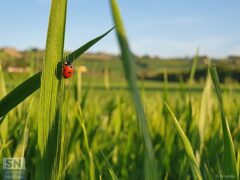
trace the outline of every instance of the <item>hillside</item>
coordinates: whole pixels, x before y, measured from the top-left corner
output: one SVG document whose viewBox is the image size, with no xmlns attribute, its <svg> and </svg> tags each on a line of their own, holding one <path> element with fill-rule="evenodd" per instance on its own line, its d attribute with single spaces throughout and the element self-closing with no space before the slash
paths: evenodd
<svg viewBox="0 0 240 180">
<path fill-rule="evenodd" d="M 147 55 L 145 56 L 136 56 L 136 60 L 138 75 L 140 79 L 160 81 L 163 81 L 164 73 L 168 75 L 168 81 L 187 81 L 188 79 L 192 64 L 193 57 L 191 58 L 188 57 L 184 58 L 168 58 L 152 57 Z M 75 66 L 84 65 L 88 70 L 87 76 L 103 76 L 106 70 L 112 75 L 118 77 L 123 77 L 122 67 L 118 56 L 104 53 L 86 53 L 80 57 L 79 61 L 76 61 Z M 13 48 L 0 48 L 0 60 L 2 65 L 5 69 L 22 67 L 21 68 L 29 69 L 29 67 L 33 67 L 37 71 L 41 71 L 42 60 L 44 56 L 44 51 L 36 49 L 31 49 L 24 51 L 19 51 Z M 220 82 L 240 82 L 240 57 L 236 56 L 230 56 L 225 59 L 212 59 L 211 62 L 217 66 L 219 72 Z M 197 59 L 199 59 L 195 77 L 196 81 L 204 80 L 206 76 L 207 68 L 209 62 L 209 58 L 205 56 L 201 56 Z M 68 52 L 64 53 L 68 55 Z"/>
</svg>

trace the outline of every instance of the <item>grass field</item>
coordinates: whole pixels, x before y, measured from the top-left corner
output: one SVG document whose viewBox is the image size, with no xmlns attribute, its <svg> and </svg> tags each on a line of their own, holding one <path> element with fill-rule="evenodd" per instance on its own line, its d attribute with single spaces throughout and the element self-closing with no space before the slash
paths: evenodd
<svg viewBox="0 0 240 180">
<path fill-rule="evenodd" d="M 109 77 L 109 90 L 104 83 L 104 76 L 88 76 L 83 74 L 82 80 L 83 87 L 77 86 L 81 80 L 76 78 L 68 81 L 67 90 L 65 98 L 68 99 L 68 104 L 64 108 L 68 109 L 66 124 L 68 130 L 65 135 L 68 141 L 66 176 L 70 179 L 89 179 L 93 176 L 97 179 L 108 179 L 111 177 L 109 169 L 111 169 L 119 179 L 144 179 L 144 146 L 142 142 L 136 115 L 132 103 L 130 95 L 126 89 L 126 85 L 123 80 L 119 82 L 114 80 L 115 77 Z M 156 82 L 143 82 L 139 81 L 139 86 L 141 90 L 141 94 L 149 125 L 152 140 L 155 154 L 157 160 L 158 176 L 162 179 L 166 178 L 171 179 L 192 179 L 191 167 L 184 152 L 184 147 L 175 130 L 170 117 L 164 105 L 163 101 L 167 102 L 174 112 L 191 143 L 198 160 L 204 179 L 208 179 L 209 173 L 214 179 L 223 173 L 223 140 L 221 126 L 220 113 L 213 87 L 209 90 L 209 94 L 203 93 L 204 83 L 200 85 L 193 85 L 188 89 L 188 85 L 179 83 L 171 84 Z M 39 92 L 37 92 L 8 114 L 8 133 L 5 141 L 7 145 L 2 151 L 4 155 L 13 156 L 17 157 L 24 154 L 27 161 L 27 172 L 29 177 L 34 177 L 36 165 L 35 153 L 37 137 L 37 117 L 38 106 L 34 102 L 38 101 Z M 238 100 L 240 97 L 239 90 L 226 86 L 223 95 L 224 108 L 227 115 L 236 151 L 239 149 L 240 143 L 240 103 Z M 27 74 L 19 76 L 4 74 L 5 76 L 8 92 L 19 82 L 23 81 Z M 27 143 L 22 141 L 25 135 L 27 138 Z M 206 119 L 201 124 L 201 118 Z"/>
<path fill-rule="evenodd" d="M 116 1 L 110 0 L 110 5 L 112 12 L 115 29 L 121 52 L 121 60 L 110 60 L 105 56 L 94 56 L 101 59 L 92 61 L 81 55 L 110 32 L 113 28 L 102 35 L 90 41 L 75 51 L 66 56 L 63 52 L 66 15 L 67 0 L 58 1 L 52 0 L 46 49 L 43 64 L 39 59 L 43 54 L 24 54 L 24 59 L 32 59 L 21 64 L 29 67 L 29 72 L 19 73 L 11 73 L 0 66 L 0 119 L 0 178 L 4 175 L 2 158 L 25 158 L 26 163 L 26 179 L 52 180 L 61 179 L 115 179 L 145 179 L 149 180 L 164 179 L 179 179 L 183 180 L 198 179 L 239 179 L 240 163 L 240 87 L 237 81 L 220 84 L 217 71 L 214 65 L 210 64 L 207 65 L 198 60 L 190 61 L 149 61 L 146 68 L 143 62 L 139 62 L 133 55 L 128 44 L 127 36 Z M 75 73 L 72 78 L 62 79 L 62 63 L 66 60 L 74 64 Z M 183 70 L 188 71 L 189 77 L 184 81 L 180 79 L 173 83 L 168 81 L 169 72 Z M 137 78 L 137 73 L 144 73 L 144 71 L 151 73 L 163 72 L 163 80 L 156 81 Z M 199 81 L 194 80 L 196 69 L 205 66 L 207 76 Z M 4 67 L 8 65 L 7 59 L 3 60 Z M 19 64 L 12 59 L 12 65 Z M 2 53 L 0 58 L 7 58 Z M 229 63 L 233 70 L 235 65 Z M 218 63 L 224 64 L 225 60 Z"/>
</svg>

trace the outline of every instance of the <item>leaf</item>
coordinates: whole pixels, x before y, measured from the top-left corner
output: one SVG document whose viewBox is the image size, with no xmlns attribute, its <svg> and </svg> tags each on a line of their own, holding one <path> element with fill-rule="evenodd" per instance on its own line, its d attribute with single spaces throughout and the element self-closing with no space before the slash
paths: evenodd
<svg viewBox="0 0 240 180">
<path fill-rule="evenodd" d="M 2 156 L 8 157 L 6 156 L 9 155 L 10 155 L 10 150 L 8 146 L 5 145 L 8 143 L 9 139 L 9 131 L 8 126 L 9 120 L 8 116 L 2 116 L 4 117 L 0 118 L 0 160 Z M 6 89 L 5 80 L 3 74 L 2 66 L 0 61 L 0 98 L 6 95 Z M 3 146 L 7 146 L 5 147 L 7 148 L 3 148 Z M 0 162 L 0 166 L 1 164 L 3 162 Z"/>
<path fill-rule="evenodd" d="M 4 116 L 5 115 L 23 101 L 29 96 L 33 93 L 38 89 L 40 88 L 41 76 L 42 72 L 38 72 L 40 73 L 37 73 L 28 79 L 26 80 L 14 89 L 3 98 L 0 102 L 0 117 Z M 114 29 L 114 27 L 110 29 L 110 30 L 94 39 L 88 42 L 84 45 L 66 57 L 66 59 L 72 62 L 75 60 L 85 52 L 96 43 L 104 37 Z"/>
<path fill-rule="evenodd" d="M 151 139 L 150 134 L 148 127 L 147 121 L 144 110 L 141 100 L 136 81 L 135 60 L 128 44 L 127 37 L 125 32 L 123 23 L 121 18 L 120 11 L 117 4 L 116 0 L 110 0 L 113 19 L 116 25 L 117 39 L 118 37 L 119 44 L 121 51 L 123 65 L 126 76 L 131 92 L 135 104 L 135 108 L 137 113 L 140 126 L 143 137 L 144 143 L 145 145 L 147 162 L 148 166 L 147 167 L 145 166 L 146 171 L 145 178 L 148 179 L 157 179 L 157 171 L 154 153 Z"/>
<path fill-rule="evenodd" d="M 65 32 L 66 16 L 67 8 L 67 0 L 52 0 L 49 22 L 46 47 L 46 52 L 43 63 L 43 69 L 41 79 L 40 99 L 39 108 L 38 129 L 38 148 L 40 156 L 38 160 L 39 165 L 36 170 L 37 172 L 36 179 L 55 179 L 61 174 L 60 163 L 55 167 L 54 162 L 61 158 L 58 155 L 57 147 L 58 147 L 56 142 L 58 135 L 59 128 L 58 127 L 59 120 L 58 105 L 58 98 L 61 98 L 58 94 L 61 78 L 61 66 L 59 66 L 63 57 L 64 42 Z"/>
<path fill-rule="evenodd" d="M 192 64 L 190 76 L 189 81 L 190 85 L 191 84 L 194 82 L 194 78 L 198 63 L 199 59 L 198 53 L 199 55 L 199 49 L 197 49 L 196 52 L 196 54 L 193 60 L 193 64 Z"/>
<path fill-rule="evenodd" d="M 0 123 L 0 139 L 1 140 L 0 143 L 1 141 L 3 145 L 4 144 L 7 142 L 8 138 L 8 117 L 4 116 L 6 117 L 2 117 L 2 119 L 0 119 L 0 122 L 2 121 L 2 123 Z M 2 69 L 1 62 L 0 65 L 0 98 L 6 95 L 6 89 L 5 82 Z"/>
<path fill-rule="evenodd" d="M 206 83 L 202 94 L 201 103 L 200 113 L 199 122 L 199 126 L 200 144 L 200 155 L 202 154 L 204 146 L 205 140 L 210 137 L 205 136 L 211 127 L 210 126 L 212 121 L 212 117 L 211 117 L 213 101 L 212 94 L 212 83 L 210 75 L 210 74 L 209 70 L 208 73 Z"/>
<path fill-rule="evenodd" d="M 183 131 L 177 119 L 172 111 L 168 105 L 164 102 L 166 107 L 167 107 L 168 111 L 172 117 L 173 122 L 175 127 L 177 131 L 179 136 L 184 144 L 185 152 L 190 162 L 192 167 L 193 173 L 197 178 L 199 180 L 203 179 L 202 178 L 200 170 L 197 162 L 192 148 L 191 143 L 190 143 L 188 138 Z"/>
<path fill-rule="evenodd" d="M 30 95 L 38 89 L 39 89 L 40 86 L 41 72 L 38 73 L 28 79 L 18 86 L 4 97 L 0 102 L 0 117 L 4 116 L 5 115 L 11 110 L 24 100 Z"/>
<path fill-rule="evenodd" d="M 224 110 L 222 96 L 221 91 L 220 84 L 217 72 L 216 67 L 212 65 L 210 68 L 211 75 L 215 88 L 219 104 L 220 111 L 221 113 L 222 125 L 224 149 L 224 174 L 225 172 L 224 176 L 231 176 L 233 180 L 234 179 L 238 179 L 237 166 L 236 158 L 235 153 L 234 146 L 230 131 L 226 115 Z"/>
<path fill-rule="evenodd" d="M 103 34 L 92 40 L 88 42 L 84 45 L 72 53 L 68 56 L 66 58 L 69 62 L 73 62 L 75 60 L 85 52 L 91 47 L 104 37 L 112 31 L 115 27 L 112 27 L 112 28 Z"/>
<path fill-rule="evenodd" d="M 0 98 L 1 98 L 6 95 L 6 89 L 5 82 L 4 78 L 3 73 L 1 62 L 0 63 Z"/>
</svg>

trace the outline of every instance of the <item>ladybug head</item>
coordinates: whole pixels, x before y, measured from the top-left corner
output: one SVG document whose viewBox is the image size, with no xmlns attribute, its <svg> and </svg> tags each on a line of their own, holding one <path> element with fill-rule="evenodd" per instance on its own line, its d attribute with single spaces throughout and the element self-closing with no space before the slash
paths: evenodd
<svg viewBox="0 0 240 180">
<path fill-rule="evenodd" d="M 66 65 L 70 65 L 72 64 L 68 61 L 64 61 L 64 63 L 62 64 Z"/>
<path fill-rule="evenodd" d="M 68 61 L 64 61 L 63 65 L 65 66 L 69 66 L 69 67 L 73 68 L 72 64 Z"/>
</svg>

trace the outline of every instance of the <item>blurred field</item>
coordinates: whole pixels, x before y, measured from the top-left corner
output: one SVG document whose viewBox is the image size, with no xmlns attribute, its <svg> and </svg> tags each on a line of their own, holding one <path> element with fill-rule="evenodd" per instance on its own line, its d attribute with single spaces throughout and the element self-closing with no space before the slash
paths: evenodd
<svg viewBox="0 0 240 180">
<path fill-rule="evenodd" d="M 94 177 L 98 179 L 111 179 L 110 169 L 121 179 L 144 179 L 144 147 L 132 102 L 127 88 L 120 60 L 94 59 L 84 56 L 75 65 L 75 77 L 66 81 L 67 87 L 66 94 L 68 114 L 66 123 L 67 131 L 65 135 L 67 140 L 67 162 L 66 173 L 67 179 L 90 179 Z M 139 79 L 138 83 L 146 112 L 155 154 L 157 160 L 158 174 L 161 179 L 193 179 L 190 165 L 184 151 L 184 147 L 175 130 L 169 114 L 163 105 L 163 101 L 167 102 L 173 110 L 192 145 L 205 180 L 209 177 L 218 178 L 223 170 L 223 140 L 221 126 L 220 112 L 213 87 L 203 79 L 192 84 L 180 82 L 149 81 Z M 2 153 L 6 155 L 17 156 L 25 151 L 25 157 L 27 161 L 27 174 L 30 179 L 34 177 L 36 165 L 36 157 L 37 125 L 36 119 L 38 110 L 37 102 L 40 93 L 37 92 L 8 114 L 8 132 L 7 139 L 8 145 Z M 236 151 L 239 153 L 240 139 L 240 86 L 237 82 L 223 84 L 223 101 Z M 163 69 L 167 71 L 191 70 L 191 61 L 155 61 L 148 62 L 148 73 Z M 9 73 L 4 68 L 4 76 L 8 92 L 29 76 L 31 72 L 21 73 Z M 30 65 L 32 72 L 38 71 L 38 62 Z M 88 71 L 82 74 L 77 70 L 79 66 L 85 66 Z M 139 74 L 145 68 L 138 67 Z M 27 135 L 27 143 L 21 140 Z"/>
<path fill-rule="evenodd" d="M 136 60 L 138 75 L 139 79 L 158 80 L 156 81 L 163 80 L 162 75 L 164 72 L 168 72 L 169 81 L 179 82 L 180 81 L 186 81 L 189 76 L 193 61 L 194 57 L 176 58 L 166 58 L 146 56 L 136 56 Z M 211 60 L 212 63 L 216 65 L 219 71 L 219 77 L 222 82 L 231 84 L 235 83 L 240 82 L 240 57 L 236 56 L 231 56 L 221 59 L 211 59 L 205 56 L 199 56 L 198 64 L 195 77 L 196 81 L 204 81 L 206 78 L 207 63 Z M 112 77 L 118 78 L 123 76 L 121 61 L 119 56 L 109 54 L 101 53 L 87 53 L 79 58 L 75 64 L 76 66 L 83 65 L 87 67 L 92 76 L 98 76 L 102 74 L 105 70 L 108 70 Z M 34 69 L 40 71 L 42 64 L 42 59 L 44 55 L 44 51 L 36 49 L 32 49 L 24 51 L 19 51 L 13 48 L 0 48 L 0 58 L 2 65 L 4 69 L 8 69 L 10 67 L 26 67 L 33 66 L 34 62 Z M 169 77 L 174 76 L 172 79 Z M 68 54 L 67 52 L 64 54 Z"/>
</svg>

